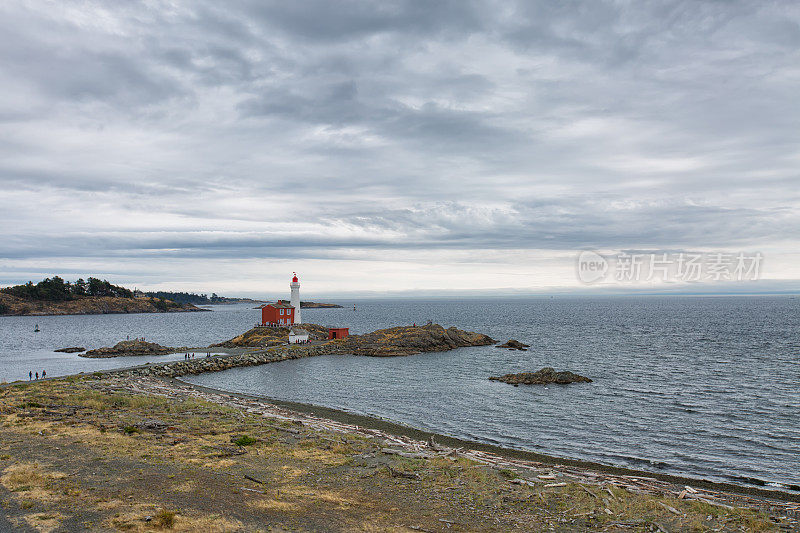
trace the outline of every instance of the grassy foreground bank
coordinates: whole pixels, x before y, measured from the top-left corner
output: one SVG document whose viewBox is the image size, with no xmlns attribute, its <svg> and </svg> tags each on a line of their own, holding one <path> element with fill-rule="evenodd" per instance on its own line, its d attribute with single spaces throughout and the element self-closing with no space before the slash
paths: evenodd
<svg viewBox="0 0 800 533">
<path fill-rule="evenodd" d="M 98 375 L 11 386 L 0 390 L 0 503 L 12 526 L 21 530 L 55 531 L 94 530 L 123 531 L 480 531 L 604 530 L 615 531 L 762 531 L 796 529 L 791 508 L 777 502 L 719 503 L 636 492 L 599 478 L 593 483 L 548 467 L 529 469 L 478 461 L 465 450 L 445 449 L 433 443 L 426 447 L 405 439 L 293 413 L 265 403 L 223 395 L 204 395 L 157 379 L 118 375 Z"/>
</svg>

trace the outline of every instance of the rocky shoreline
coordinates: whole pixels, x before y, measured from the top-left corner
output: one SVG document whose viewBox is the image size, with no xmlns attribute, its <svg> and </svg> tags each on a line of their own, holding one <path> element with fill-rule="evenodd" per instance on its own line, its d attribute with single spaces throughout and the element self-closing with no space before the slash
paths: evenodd
<svg viewBox="0 0 800 533">
<path fill-rule="evenodd" d="M 14 528 L 52 531 L 86 529 L 109 530 L 254 531 L 266 525 L 276 530 L 419 531 L 571 531 L 575 530 L 688 531 L 792 530 L 798 528 L 798 507 L 791 496 L 772 499 L 766 491 L 730 492 L 706 482 L 617 469 L 484 446 L 342 413 L 332 416 L 275 405 L 272 401 L 200 388 L 169 380 L 114 373 L 99 374 L 6 387 L 0 396 L 0 506 Z"/>
</svg>

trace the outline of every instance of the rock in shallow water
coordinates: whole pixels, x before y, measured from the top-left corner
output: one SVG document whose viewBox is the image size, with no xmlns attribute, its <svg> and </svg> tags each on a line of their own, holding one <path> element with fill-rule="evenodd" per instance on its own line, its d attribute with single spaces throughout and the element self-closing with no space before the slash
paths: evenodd
<svg viewBox="0 0 800 533">
<path fill-rule="evenodd" d="M 75 353 L 82 352 L 86 350 L 86 348 L 82 347 L 65 347 L 67 348 L 63 348 L 54 350 L 54 352 L 65 353 Z"/>
<path fill-rule="evenodd" d="M 504 344 L 497 345 L 496 348 L 503 348 L 513 350 L 527 351 L 527 349 L 531 346 L 518 341 L 514 339 L 510 339 L 509 341 Z"/>
<path fill-rule="evenodd" d="M 526 372 L 514 374 L 508 374 L 498 377 L 493 376 L 488 379 L 498 381 L 514 385 L 523 384 L 566 384 L 580 382 L 593 382 L 588 378 L 569 371 L 556 372 L 552 367 L 546 367 L 536 372 Z"/>
</svg>

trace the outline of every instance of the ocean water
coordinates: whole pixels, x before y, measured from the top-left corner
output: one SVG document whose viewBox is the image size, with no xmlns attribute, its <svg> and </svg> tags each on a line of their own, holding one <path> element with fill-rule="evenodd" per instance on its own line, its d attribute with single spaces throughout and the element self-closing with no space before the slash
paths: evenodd
<svg viewBox="0 0 800 533">
<path fill-rule="evenodd" d="M 253 310 L 254 305 L 237 304 L 221 306 L 209 306 L 214 312 L 91 315 L 0 317 L 0 381 L 28 380 L 29 372 L 47 372 L 48 377 L 52 377 L 173 360 L 183 360 L 183 354 L 89 359 L 74 354 L 56 353 L 55 349 L 75 346 L 90 349 L 113 345 L 122 340 L 143 337 L 148 341 L 168 346 L 200 347 L 231 338 L 256 323 L 258 311 Z M 33 332 L 38 324 L 40 332 Z"/>
<path fill-rule="evenodd" d="M 796 490 L 800 483 L 800 299 L 777 297 L 682 297 L 550 298 L 444 301 L 379 300 L 351 302 L 343 309 L 304 309 L 304 321 L 349 327 L 354 334 L 400 324 L 433 322 L 484 332 L 501 341 L 514 338 L 533 346 L 526 352 L 480 347 L 397 358 L 326 356 L 188 377 L 187 381 L 217 388 L 327 406 L 375 416 L 461 438 L 549 454 L 692 477 Z M 0 380 L 26 376 L 28 358 L 50 364 L 49 375 L 75 372 L 76 356 L 46 352 L 54 347 L 107 345 L 129 334 L 172 345 L 202 345 L 232 337 L 254 323 L 258 312 L 242 305 L 215 307 L 213 313 L 76 317 L 0 318 Z M 545 365 L 574 371 L 592 378 L 594 383 L 563 386 L 513 386 L 487 380 L 490 375 L 537 370 Z M 105 365 L 120 366 L 121 360 L 78 360 L 84 372 Z M 39 323 L 43 333 L 31 334 L 34 323 Z"/>
</svg>

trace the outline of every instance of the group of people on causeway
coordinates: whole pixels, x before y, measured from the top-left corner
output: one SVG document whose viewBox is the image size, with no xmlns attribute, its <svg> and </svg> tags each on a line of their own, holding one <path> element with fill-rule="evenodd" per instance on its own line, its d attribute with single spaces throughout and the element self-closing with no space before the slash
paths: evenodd
<svg viewBox="0 0 800 533">
<path fill-rule="evenodd" d="M 36 381 L 40 379 L 39 374 L 38 372 L 29 371 L 29 381 L 34 380 L 34 376 Z M 42 370 L 41 376 L 41 380 L 46 378 L 46 370 Z"/>
<path fill-rule="evenodd" d="M 185 353 L 184 355 L 184 359 L 186 360 L 190 360 L 195 358 L 196 354 L 194 353 Z M 206 358 L 210 357 L 210 352 L 207 352 L 206 357 L 205 355 Z"/>
</svg>

